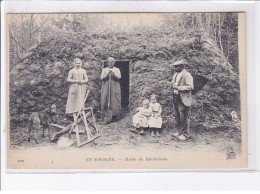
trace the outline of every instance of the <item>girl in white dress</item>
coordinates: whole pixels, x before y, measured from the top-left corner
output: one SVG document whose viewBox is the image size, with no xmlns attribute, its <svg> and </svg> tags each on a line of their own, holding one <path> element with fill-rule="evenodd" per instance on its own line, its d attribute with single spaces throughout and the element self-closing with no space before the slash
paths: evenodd
<svg viewBox="0 0 260 194">
<path fill-rule="evenodd" d="M 148 124 L 150 128 L 151 132 L 151 136 L 154 136 L 155 134 L 155 132 L 158 137 L 160 136 L 160 132 L 162 125 L 162 120 L 161 116 L 162 110 L 161 105 L 157 102 L 155 94 L 151 95 L 149 107 L 152 111 L 152 114 L 150 118 L 149 116 L 148 123 Z"/>
<path fill-rule="evenodd" d="M 144 128 L 148 128 L 148 118 L 152 115 L 152 111 L 149 107 L 149 100 L 145 99 L 144 101 L 143 99 L 143 105 L 142 107 L 138 107 L 136 111 L 137 112 L 133 117 L 133 126 L 136 128 L 132 131 L 137 132 L 137 129 L 141 128 L 140 134 L 144 134 Z"/>
</svg>

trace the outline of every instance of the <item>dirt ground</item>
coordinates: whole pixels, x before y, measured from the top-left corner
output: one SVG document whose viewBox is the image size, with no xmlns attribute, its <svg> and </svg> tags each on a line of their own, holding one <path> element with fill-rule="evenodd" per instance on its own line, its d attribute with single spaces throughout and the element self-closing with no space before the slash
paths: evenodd
<svg viewBox="0 0 260 194">
<path fill-rule="evenodd" d="M 231 151 L 238 153 L 240 153 L 241 145 L 241 131 L 234 129 L 219 129 L 209 130 L 191 129 L 192 138 L 185 142 L 178 141 L 172 137 L 173 129 L 170 127 L 162 129 L 161 137 L 152 137 L 148 130 L 144 136 L 130 131 L 131 127 L 132 116 L 129 112 L 126 116 L 119 121 L 104 125 L 98 119 L 97 124 L 97 128 L 100 130 L 101 136 L 95 140 L 79 148 L 77 147 L 75 142 L 69 149 L 85 149 L 88 148 L 102 150 L 107 150 L 115 147 L 125 149 L 145 150 L 147 148 L 157 150 L 166 149 L 180 151 L 198 151 L 202 149 L 210 151 L 223 152 L 225 153 Z M 57 149 L 57 141 L 50 142 L 47 136 L 44 138 L 39 138 L 40 143 L 36 144 L 34 140 L 27 142 L 27 130 L 25 126 L 17 128 L 11 130 L 10 137 L 10 148 L 13 149 L 23 149 L 21 150 L 48 148 L 53 149 Z M 59 124 L 63 122 L 63 126 L 71 122 L 71 121 L 64 117 L 63 120 L 59 119 Z M 52 137 L 58 130 L 53 127 L 51 131 Z M 71 138 L 75 138 L 74 134 Z M 41 130 L 39 134 L 42 134 Z"/>
</svg>

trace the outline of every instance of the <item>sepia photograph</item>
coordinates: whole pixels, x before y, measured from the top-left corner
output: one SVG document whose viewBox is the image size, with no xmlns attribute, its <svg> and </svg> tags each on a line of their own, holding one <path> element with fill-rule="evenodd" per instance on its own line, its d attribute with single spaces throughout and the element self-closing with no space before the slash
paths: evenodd
<svg viewBox="0 0 260 194">
<path fill-rule="evenodd" d="M 23 13 L 7 14 L 7 94 L 8 136 L 7 169 L 162 169 L 241 169 L 247 167 L 246 89 L 245 36 L 245 12 L 181 12 L 179 13 L 32 13 Z"/>
</svg>

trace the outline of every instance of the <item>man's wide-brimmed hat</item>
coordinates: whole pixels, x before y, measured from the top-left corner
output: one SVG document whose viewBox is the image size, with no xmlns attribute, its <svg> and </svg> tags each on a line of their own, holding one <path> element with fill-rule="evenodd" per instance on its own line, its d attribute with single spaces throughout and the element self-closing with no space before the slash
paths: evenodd
<svg viewBox="0 0 260 194">
<path fill-rule="evenodd" d="M 179 60 L 175 62 L 170 65 L 173 66 L 184 65 L 188 63 L 184 60 Z"/>
</svg>

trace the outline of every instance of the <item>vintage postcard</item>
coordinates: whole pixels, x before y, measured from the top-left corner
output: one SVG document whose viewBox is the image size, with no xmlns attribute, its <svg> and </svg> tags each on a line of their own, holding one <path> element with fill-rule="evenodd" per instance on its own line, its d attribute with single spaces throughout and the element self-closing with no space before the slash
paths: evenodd
<svg viewBox="0 0 260 194">
<path fill-rule="evenodd" d="M 8 125 L 7 130 L 7 169 L 83 169 L 87 170 L 142 169 L 152 170 L 199 169 L 247 169 L 246 84 L 245 13 L 231 12 L 198 13 L 51 13 L 47 14 L 33 13 L 7 14 L 7 102 Z"/>
</svg>

